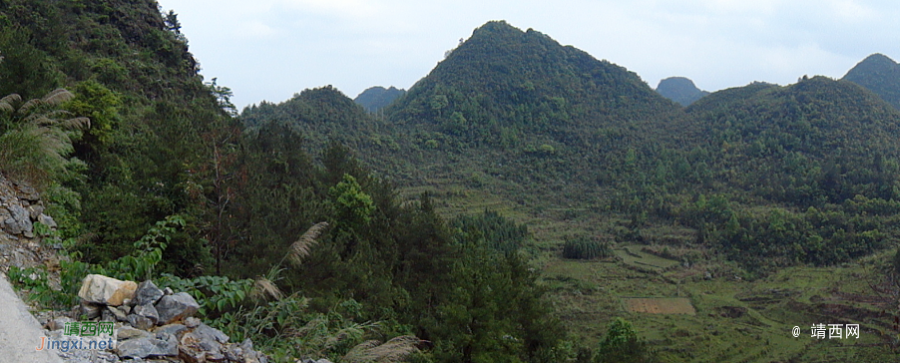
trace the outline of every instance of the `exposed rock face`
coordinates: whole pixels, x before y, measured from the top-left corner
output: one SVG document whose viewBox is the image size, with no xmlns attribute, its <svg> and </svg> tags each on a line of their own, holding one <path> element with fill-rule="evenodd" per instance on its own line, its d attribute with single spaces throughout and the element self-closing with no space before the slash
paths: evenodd
<svg viewBox="0 0 900 363">
<path fill-rule="evenodd" d="M 17 185 L 0 174 L 0 234 L 4 234 L 15 239 L 20 236 L 28 239 L 35 238 L 34 222 L 40 222 L 52 230 L 57 227 L 55 221 L 49 216 L 43 213 L 45 209 L 39 194 L 32 187 L 25 185 Z M 25 266 L 17 266 L 24 268 Z"/>
<path fill-rule="evenodd" d="M 97 304 L 116 306 L 122 305 L 125 299 L 131 299 L 134 295 L 134 293 L 137 288 L 137 284 L 132 281 L 124 281 L 101 275 L 91 274 L 84 279 L 78 295 L 82 300 Z"/>
<path fill-rule="evenodd" d="M 155 306 L 159 314 L 159 323 L 164 325 L 192 316 L 199 310 L 199 305 L 192 296 L 184 292 L 180 292 L 175 294 L 163 296 Z"/>
</svg>

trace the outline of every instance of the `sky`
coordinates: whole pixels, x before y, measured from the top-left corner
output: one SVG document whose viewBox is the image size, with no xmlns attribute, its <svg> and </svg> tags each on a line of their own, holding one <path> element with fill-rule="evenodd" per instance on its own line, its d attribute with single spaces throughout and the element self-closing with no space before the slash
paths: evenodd
<svg viewBox="0 0 900 363">
<path fill-rule="evenodd" d="M 853 66 L 870 54 L 881 53 L 900 60 L 900 27 L 895 25 L 900 13 L 896 0 L 872 1 L 834 0 L 632 0 L 628 1 L 588 0 L 439 1 L 415 0 L 158 0 L 163 11 L 174 10 L 205 79 L 217 78 L 217 84 L 234 90 L 232 102 L 240 108 L 263 101 L 280 103 L 305 89 L 332 85 L 352 99 L 371 86 L 409 88 L 443 59 L 444 53 L 471 35 L 473 30 L 490 20 L 503 20 L 523 30 L 534 28 L 564 45 L 570 45 L 635 72 L 654 89 L 660 80 L 672 76 L 690 77 L 700 89 L 714 91 L 760 81 L 787 85 L 806 74 L 840 78 Z"/>
</svg>

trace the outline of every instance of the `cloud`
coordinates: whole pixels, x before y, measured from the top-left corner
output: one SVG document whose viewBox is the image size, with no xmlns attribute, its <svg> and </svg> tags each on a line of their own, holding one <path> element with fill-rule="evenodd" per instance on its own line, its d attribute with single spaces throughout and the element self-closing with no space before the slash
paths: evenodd
<svg viewBox="0 0 900 363">
<path fill-rule="evenodd" d="M 279 32 L 272 27 L 258 20 L 252 20 L 250 21 L 242 22 L 235 27 L 232 34 L 236 37 L 245 39 L 250 38 L 261 38 L 270 37 L 277 34 Z"/>
<path fill-rule="evenodd" d="M 303 12 L 311 12 L 323 15 L 344 19 L 354 19 L 371 18 L 380 15 L 380 7 L 378 3 L 374 1 L 354 0 L 279 0 L 279 4 L 291 9 Z"/>
<path fill-rule="evenodd" d="M 847 0 L 834 0 L 829 3 L 829 7 L 831 10 L 834 17 L 845 22 L 851 22 L 855 23 L 869 20 L 877 16 L 877 13 L 867 6 L 859 4 L 857 1 Z"/>
</svg>

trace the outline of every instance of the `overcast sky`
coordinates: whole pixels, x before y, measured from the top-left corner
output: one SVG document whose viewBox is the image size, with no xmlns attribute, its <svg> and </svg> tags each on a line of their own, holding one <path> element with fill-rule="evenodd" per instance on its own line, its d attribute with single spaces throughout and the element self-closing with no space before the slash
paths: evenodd
<svg viewBox="0 0 900 363">
<path fill-rule="evenodd" d="M 307 88 L 332 85 L 352 98 L 370 86 L 394 86 L 407 89 L 425 75 L 442 59 L 445 51 L 456 46 L 460 38 L 468 38 L 474 29 L 491 20 L 504 20 L 523 30 L 533 28 L 565 45 L 571 45 L 637 73 L 654 89 L 661 78 L 680 75 L 693 79 L 699 88 L 711 91 L 743 85 L 756 80 L 789 85 L 805 74 L 839 78 L 870 53 L 882 53 L 896 60 L 900 57 L 900 6 L 895 0 L 875 1 L 832 0 L 718 0 L 542 1 L 520 0 L 510 1 L 348 0 L 158 0 L 163 11 L 175 10 L 192 52 L 200 63 L 206 80 L 217 77 L 218 84 L 232 88 L 237 108 L 265 100 L 278 103 Z"/>
</svg>

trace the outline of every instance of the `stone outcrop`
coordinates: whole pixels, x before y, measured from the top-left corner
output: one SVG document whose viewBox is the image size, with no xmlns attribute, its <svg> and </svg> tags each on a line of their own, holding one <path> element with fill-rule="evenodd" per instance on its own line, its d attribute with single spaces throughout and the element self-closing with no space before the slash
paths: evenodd
<svg viewBox="0 0 900 363">
<path fill-rule="evenodd" d="M 58 257 L 55 250 L 62 247 L 58 240 L 42 240 L 40 233 L 45 233 L 56 229 L 56 223 L 53 218 L 45 214 L 45 208 L 39 194 L 31 187 L 14 183 L 0 174 L 0 272 L 6 272 L 9 266 L 15 266 L 22 269 L 44 265 L 52 270 L 58 263 Z M 38 228 L 37 223 L 41 224 L 46 228 Z"/>
<path fill-rule="evenodd" d="M 253 349 L 253 344 L 249 339 L 239 343 L 230 343 L 230 336 L 206 324 L 193 316 L 199 309 L 199 305 L 190 294 L 183 292 L 174 293 L 170 288 L 160 289 L 151 281 L 145 281 L 139 284 L 131 281 L 122 281 L 99 275 L 89 275 L 83 282 L 79 296 L 82 300 L 79 318 L 114 322 L 116 343 L 114 347 L 103 352 L 106 362 L 137 361 L 182 362 L 191 363 L 212 362 L 235 363 L 268 363 L 268 356 Z M 65 323 L 75 321 L 69 318 L 56 318 L 48 320 L 45 327 L 51 330 L 47 335 L 55 339 L 72 339 L 62 334 Z M 71 351 L 58 354 L 69 362 L 87 361 L 82 352 Z M 129 293 L 115 293 L 124 289 Z M 90 315 L 82 315 L 89 310 Z"/>
</svg>

